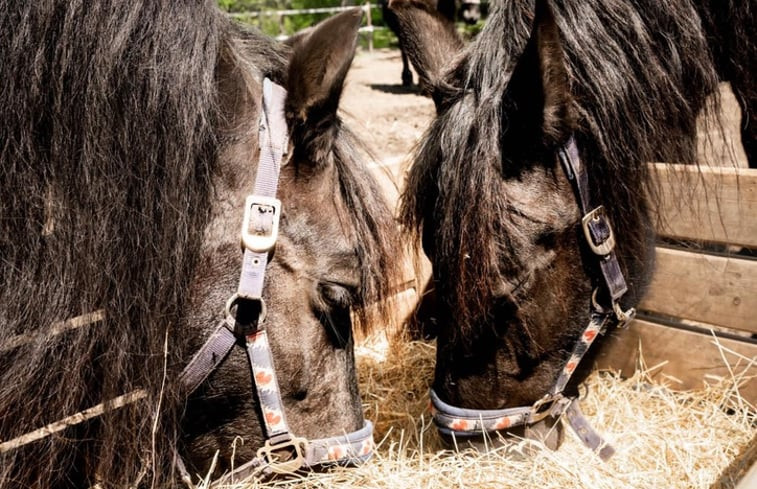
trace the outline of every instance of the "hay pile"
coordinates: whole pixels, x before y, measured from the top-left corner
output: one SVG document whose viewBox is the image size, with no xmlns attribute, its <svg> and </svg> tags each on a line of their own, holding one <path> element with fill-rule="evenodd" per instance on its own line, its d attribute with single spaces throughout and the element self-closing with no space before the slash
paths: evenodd
<svg viewBox="0 0 757 489">
<path fill-rule="evenodd" d="M 660 384 L 653 384 L 643 373 L 625 381 L 608 372 L 594 372 L 586 383 L 588 392 L 581 407 L 598 431 L 615 446 L 617 453 L 608 463 L 603 463 L 579 442 L 568 428 L 565 443 L 555 452 L 522 440 L 511 441 L 494 453 L 484 454 L 469 452 L 457 454 L 441 450 L 438 437 L 429 417 L 427 390 L 432 376 L 435 352 L 433 345 L 421 342 L 389 342 L 381 335 L 362 341 L 357 351 L 362 393 L 367 417 L 375 423 L 378 448 L 373 459 L 362 468 L 336 469 L 324 474 L 314 474 L 300 480 L 264 484 L 250 483 L 233 489 L 284 487 L 288 489 L 341 488 L 376 488 L 397 489 L 420 488 L 572 488 L 613 489 L 708 488 L 718 481 L 720 475 L 757 434 L 757 411 L 740 397 L 734 383 L 723 382 L 697 391 L 677 393 Z M 533 452 L 529 457 L 519 456 L 526 447 Z"/>
</svg>

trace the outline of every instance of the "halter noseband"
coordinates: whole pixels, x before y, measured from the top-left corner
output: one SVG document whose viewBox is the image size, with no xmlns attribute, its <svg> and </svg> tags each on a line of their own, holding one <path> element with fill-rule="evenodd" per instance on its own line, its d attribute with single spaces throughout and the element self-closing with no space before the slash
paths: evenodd
<svg viewBox="0 0 757 489">
<path fill-rule="evenodd" d="M 604 461 L 614 455 L 614 450 L 591 426 L 580 410 L 578 399 L 564 396 L 563 392 L 576 368 L 598 335 L 603 334 L 611 322 L 623 328 L 634 318 L 635 312 L 634 308 L 624 311 L 618 301 L 627 291 L 627 285 L 614 251 L 615 243 L 614 233 L 603 206 L 591 207 L 591 202 L 587 170 L 581 161 L 575 140 L 572 136 L 567 143 L 558 150 L 557 156 L 573 188 L 582 217 L 581 224 L 586 243 L 597 259 L 601 273 L 600 285 L 593 291 L 590 303 L 588 323 L 548 393 L 532 405 L 494 410 L 465 409 L 449 405 L 442 401 L 432 388 L 430 392 L 434 422 L 441 433 L 463 438 L 469 438 L 497 432 L 519 426 L 531 425 L 548 417 L 558 417 L 565 414 L 569 424 L 584 444 L 599 454 Z M 609 308 L 598 303 L 597 295 L 601 288 L 610 300 Z"/>
<path fill-rule="evenodd" d="M 180 379 L 186 395 L 194 391 L 225 359 L 235 345 L 243 347 L 248 356 L 253 384 L 255 388 L 266 442 L 257 452 L 257 456 L 213 484 L 220 485 L 242 480 L 252 475 L 289 474 L 301 469 L 337 464 L 359 464 L 371 456 L 373 448 L 373 426 L 368 420 L 360 430 L 341 436 L 310 440 L 292 434 L 287 423 L 275 371 L 272 352 L 263 323 L 266 307 L 262 295 L 268 255 L 276 243 L 281 209 L 281 203 L 276 197 L 281 162 L 287 151 L 288 133 L 284 112 L 285 89 L 265 78 L 263 82 L 263 106 L 259 130 L 260 158 L 253 192 L 246 199 L 241 238 L 244 257 L 238 290 L 226 303 L 226 315 L 209 338 L 183 370 Z M 177 465 L 183 479 L 191 486 L 191 479 L 179 456 Z"/>
</svg>

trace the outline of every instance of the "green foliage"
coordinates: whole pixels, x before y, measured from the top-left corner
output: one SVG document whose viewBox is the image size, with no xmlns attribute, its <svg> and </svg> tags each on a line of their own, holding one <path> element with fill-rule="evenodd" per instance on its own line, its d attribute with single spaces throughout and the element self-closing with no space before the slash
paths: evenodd
<svg viewBox="0 0 757 489">
<path fill-rule="evenodd" d="M 364 0 L 217 0 L 220 8 L 232 14 L 237 20 L 257 27 L 269 36 L 291 35 L 298 31 L 318 23 L 333 14 L 326 13 L 312 14 L 300 14 L 279 16 L 274 13 L 279 10 L 297 10 L 319 8 L 347 6 L 361 6 L 365 4 Z M 371 21 L 373 26 L 379 27 L 373 34 L 373 48 L 398 48 L 397 37 L 387 28 L 380 28 L 385 26 L 380 8 L 371 8 Z M 470 39 L 476 35 L 483 25 L 483 21 L 471 26 L 458 22 L 458 30 L 465 39 Z M 368 48 L 368 39 L 371 33 L 364 33 L 359 37 L 360 47 Z M 377 0 L 371 0 L 371 6 L 378 6 Z M 362 25 L 368 25 L 365 20 Z M 250 15 L 254 13 L 259 15 Z"/>
<path fill-rule="evenodd" d="M 315 24 L 333 14 L 326 13 L 286 15 L 280 17 L 273 12 L 280 10 L 294 10 L 348 6 L 363 6 L 365 1 L 359 0 L 217 0 L 220 8 L 230 13 L 239 21 L 256 26 L 270 36 L 291 35 L 300 30 Z M 376 31 L 374 40 L 384 47 L 392 42 L 396 44 L 396 40 L 390 34 L 378 34 L 383 31 Z M 371 8 L 371 20 L 374 26 L 383 26 L 384 24 L 380 8 Z M 373 1 L 371 5 L 377 5 L 377 1 Z M 259 15 L 249 15 L 254 12 Z"/>
<path fill-rule="evenodd" d="M 375 49 L 390 48 L 398 49 L 398 41 L 394 33 L 390 29 L 387 28 L 383 29 L 378 29 L 373 32 L 373 46 Z M 359 46 L 363 49 L 367 49 L 369 45 L 368 40 L 371 33 L 365 33 L 359 37 Z"/>
</svg>

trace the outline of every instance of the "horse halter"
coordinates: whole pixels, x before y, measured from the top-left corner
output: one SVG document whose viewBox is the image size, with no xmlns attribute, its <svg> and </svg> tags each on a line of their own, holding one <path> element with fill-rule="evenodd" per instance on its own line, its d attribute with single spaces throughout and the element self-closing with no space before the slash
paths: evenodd
<svg viewBox="0 0 757 489">
<path fill-rule="evenodd" d="M 593 291 L 589 306 L 589 321 L 554 383 L 547 393 L 532 405 L 494 410 L 464 409 L 447 404 L 431 389 L 430 393 L 434 422 L 441 433 L 457 437 L 468 438 L 489 434 L 519 426 L 534 424 L 548 417 L 556 418 L 565 414 L 569 424 L 585 445 L 597 453 L 602 460 L 607 460 L 614 454 L 614 450 L 591 426 L 580 410 L 578 398 L 566 397 L 563 392 L 576 368 L 598 335 L 604 333 L 610 324 L 615 323 L 617 327 L 625 328 L 635 315 L 635 309 L 623 310 L 619 302 L 628 289 L 614 250 L 615 236 L 603 206 L 591 207 L 587 168 L 582 164 L 575 140 L 572 136 L 567 143 L 557 151 L 557 157 L 572 185 L 581 214 L 581 225 L 586 243 L 598 261 L 601 274 L 598 285 Z M 606 293 L 610 303 L 608 308 L 599 303 L 598 296 L 599 291 Z"/>
<path fill-rule="evenodd" d="M 285 89 L 265 78 L 263 82 L 263 99 L 259 133 L 260 157 L 253 193 L 247 197 L 241 234 L 243 261 L 238 290 L 226 303 L 226 315 L 209 338 L 183 370 L 180 379 L 186 395 L 194 391 L 225 359 L 235 345 L 244 348 L 248 358 L 266 442 L 257 452 L 257 456 L 213 484 L 220 485 L 238 482 L 253 475 L 292 474 L 299 470 L 335 464 L 348 465 L 362 463 L 371 456 L 373 448 L 373 426 L 368 420 L 360 430 L 340 436 L 313 440 L 295 436 L 287 424 L 273 361 L 273 356 L 263 324 L 267 312 L 262 294 L 268 255 L 276 243 L 282 203 L 276 197 L 281 162 L 287 151 L 288 133 L 284 112 Z M 191 486 L 191 478 L 178 456 L 177 464 L 183 480 Z"/>
</svg>

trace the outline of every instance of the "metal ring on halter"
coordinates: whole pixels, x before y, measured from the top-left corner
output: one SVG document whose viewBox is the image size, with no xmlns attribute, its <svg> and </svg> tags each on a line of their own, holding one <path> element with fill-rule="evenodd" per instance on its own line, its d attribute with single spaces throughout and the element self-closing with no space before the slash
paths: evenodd
<svg viewBox="0 0 757 489">
<path fill-rule="evenodd" d="M 625 311 L 622 310 L 619 302 L 613 300 L 612 309 L 618 322 L 618 327 L 623 328 L 627 326 L 636 316 L 636 309 L 632 307 Z M 595 288 L 591 297 L 591 302 L 596 311 L 603 314 L 609 314 L 611 311 L 606 309 L 599 304 L 597 300 L 597 295 L 599 288 Z"/>
<path fill-rule="evenodd" d="M 635 318 L 636 314 L 636 310 L 633 306 L 624 312 L 618 302 L 613 302 L 613 310 L 618 321 L 618 327 L 623 328 L 627 327 L 631 321 Z"/>
<path fill-rule="evenodd" d="M 534 424 L 548 417 L 556 417 L 561 415 L 567 408 L 572 400 L 563 396 L 561 392 L 557 394 L 547 394 L 533 404 L 529 413 L 526 424 Z"/>
<path fill-rule="evenodd" d="M 607 309 L 600 305 L 597 299 L 597 295 L 600 287 L 596 287 L 593 291 L 591 297 L 591 303 L 594 308 L 596 312 L 603 314 L 607 314 L 611 311 Z"/>
<path fill-rule="evenodd" d="M 306 438 L 289 436 L 281 441 L 275 441 L 271 439 L 266 440 L 264 446 L 258 449 L 257 453 L 257 457 L 263 460 L 267 463 L 264 467 L 274 473 L 279 474 L 294 474 L 306 464 L 306 453 L 309 442 Z M 290 454 L 291 458 L 288 459 L 279 457 L 276 453 L 286 451 Z"/>
<path fill-rule="evenodd" d="M 231 310 L 240 298 L 241 299 L 253 301 L 258 301 L 260 305 L 260 311 L 257 319 L 257 323 L 260 324 L 265 320 L 267 313 L 267 308 L 264 299 L 260 298 L 252 299 L 241 297 L 238 293 L 234 293 L 227 301 L 225 307 L 225 312 L 227 323 L 233 327 L 237 320 L 231 312 Z"/>
</svg>

